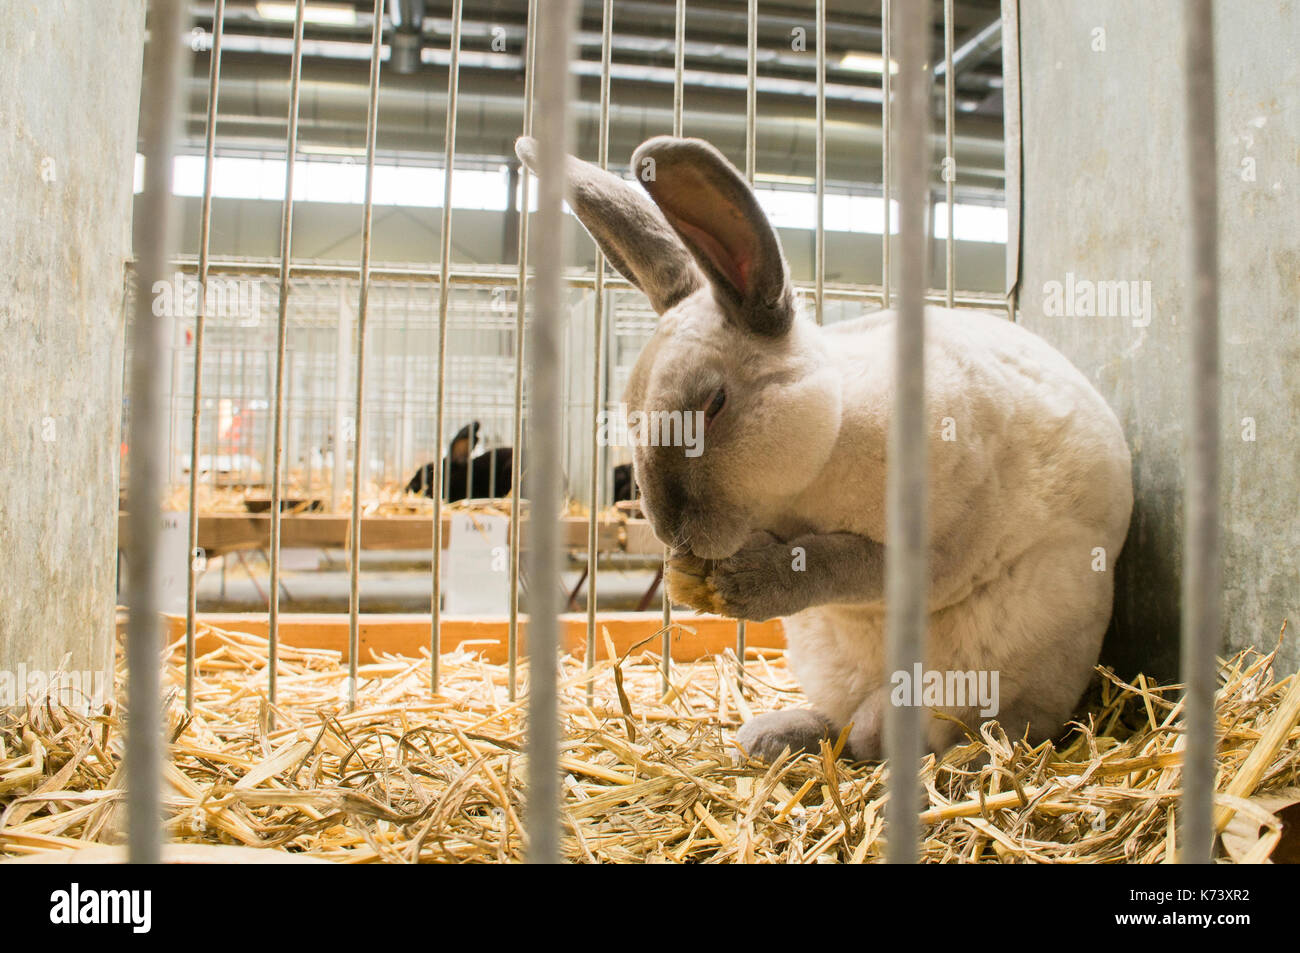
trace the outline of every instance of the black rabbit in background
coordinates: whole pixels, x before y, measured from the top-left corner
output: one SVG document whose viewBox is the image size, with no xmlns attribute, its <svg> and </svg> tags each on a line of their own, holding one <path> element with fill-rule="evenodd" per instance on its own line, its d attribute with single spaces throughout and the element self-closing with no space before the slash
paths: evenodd
<svg viewBox="0 0 1300 953">
<path fill-rule="evenodd" d="M 512 481 L 513 447 L 492 448 L 477 456 L 470 457 L 477 443 L 481 425 L 477 420 L 459 430 L 450 443 L 444 463 L 443 498 L 445 502 L 455 502 L 468 498 L 472 489 L 474 498 L 497 498 L 505 496 L 510 492 Z M 614 466 L 613 502 L 632 500 L 638 495 L 631 463 Z M 406 485 L 406 491 L 432 498 L 434 490 L 434 463 L 428 463 L 421 467 Z"/>
<path fill-rule="evenodd" d="M 614 491 L 613 502 L 630 501 L 640 495 L 635 483 L 632 464 L 626 463 L 615 466 L 613 471 L 614 477 Z"/>
<path fill-rule="evenodd" d="M 476 421 L 460 429 L 450 443 L 444 463 L 443 501 L 454 502 L 468 498 L 472 489 L 475 498 L 498 498 L 510 493 L 512 477 L 513 449 L 509 447 L 493 448 L 471 458 L 482 425 Z M 432 497 L 434 493 L 434 463 L 428 463 L 419 469 L 406 486 L 406 492 Z"/>
</svg>

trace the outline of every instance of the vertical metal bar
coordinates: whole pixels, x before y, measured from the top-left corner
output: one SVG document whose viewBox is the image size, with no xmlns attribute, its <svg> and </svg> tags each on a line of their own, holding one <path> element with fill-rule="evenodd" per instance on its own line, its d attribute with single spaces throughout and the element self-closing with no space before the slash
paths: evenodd
<svg viewBox="0 0 1300 953">
<path fill-rule="evenodd" d="M 163 643 L 159 619 L 161 504 L 165 439 L 161 429 L 164 418 L 158 369 L 166 357 L 172 322 L 153 315 L 152 288 L 165 277 L 170 252 L 173 148 L 181 77 L 181 43 L 188 17 L 180 0 L 155 0 L 150 7 L 149 40 L 145 53 L 141 116 L 142 150 L 145 160 L 144 185 L 138 209 L 142 225 L 137 243 L 138 262 L 131 334 L 128 500 L 129 559 L 127 645 L 129 719 L 125 755 L 128 802 L 128 856 L 131 863 L 157 863 L 161 856 L 162 829 L 161 806 L 163 743 L 160 703 L 160 653 Z"/>
<path fill-rule="evenodd" d="M 366 329 L 369 303 L 373 208 L 373 186 L 377 131 L 384 0 L 374 1 L 367 123 L 366 159 L 359 297 L 356 333 L 354 416 L 354 462 L 352 478 L 352 501 L 349 541 L 349 642 L 347 696 L 349 707 L 355 706 L 359 647 L 359 581 L 361 542 L 360 498 L 366 457 L 364 415 Z"/>
<path fill-rule="evenodd" d="M 305 432 L 304 441 L 306 453 L 305 460 L 305 497 L 312 500 L 315 474 L 313 449 L 316 441 L 315 424 L 317 398 L 320 376 L 315 359 L 316 355 L 314 348 L 308 358 L 306 381 L 306 406 L 302 428 Z M 312 338 L 313 346 L 317 337 L 313 332 Z"/>
<path fill-rule="evenodd" d="M 477 325 L 473 325 L 469 335 L 469 352 L 466 368 L 467 381 L 462 390 L 465 396 L 466 419 L 470 422 L 470 438 L 467 454 L 466 481 L 466 499 L 474 499 L 473 467 L 469 464 L 477 444 L 477 432 L 472 425 L 475 419 L 476 402 L 474 390 L 478 382 L 476 362 L 478 354 L 478 341 L 479 333 Z"/>
<path fill-rule="evenodd" d="M 673 118 L 673 135 L 680 138 L 683 134 L 685 13 L 685 0 L 677 0 L 675 24 L 675 52 Z M 667 563 L 670 550 L 664 548 L 664 576 L 661 587 L 662 632 L 661 637 L 661 683 L 664 694 L 668 693 L 671 683 L 671 642 L 672 608 L 667 583 Z"/>
<path fill-rule="evenodd" d="M 747 17 L 747 65 L 746 88 L 746 177 L 752 188 L 754 180 L 756 163 L 756 101 L 758 0 L 748 0 Z"/>
<path fill-rule="evenodd" d="M 292 231 L 293 187 L 298 127 L 304 12 L 305 0 L 296 0 L 286 155 L 285 179 L 280 250 L 280 267 L 276 357 L 274 382 L 270 554 L 268 645 L 268 700 L 274 706 L 277 693 L 279 595 L 280 566 L 284 404 L 284 387 Z"/>
<path fill-rule="evenodd" d="M 523 400 L 530 181 L 531 177 L 527 168 L 521 166 L 516 296 L 514 426 L 511 485 L 510 534 L 511 538 L 510 591 L 508 630 L 507 688 L 509 700 L 515 701 L 517 686 L 519 591 L 520 563 L 522 549 L 520 507 L 523 454 Z M 525 74 L 523 135 L 530 136 L 532 131 L 537 22 L 537 0 L 530 0 L 525 43 Z"/>
<path fill-rule="evenodd" d="M 825 71 L 826 65 L 825 8 L 826 0 L 817 0 L 815 13 L 816 24 L 816 187 L 815 268 L 815 318 L 818 325 L 823 324 L 824 280 L 825 266 L 824 204 L 825 172 Z"/>
<path fill-rule="evenodd" d="M 594 666 L 598 560 L 597 555 L 597 526 L 599 511 L 599 492 L 603 466 L 599 436 L 600 417 L 603 407 L 605 288 L 604 255 L 597 249 L 595 261 L 593 316 L 594 320 L 592 413 L 590 441 L 591 451 L 591 466 L 589 494 L 591 508 L 588 527 L 588 549 L 587 580 L 588 594 L 585 666 L 588 671 Z M 606 170 L 608 163 L 608 138 L 612 36 L 613 0 L 604 0 L 602 14 L 601 78 L 598 161 L 601 168 Z M 593 701 L 595 684 L 589 679 L 586 686 L 588 705 Z"/>
<path fill-rule="evenodd" d="M 1221 566 L 1219 521 L 1220 477 L 1219 414 L 1220 391 L 1218 309 L 1217 191 L 1215 73 L 1211 0 L 1189 0 L 1185 25 L 1186 88 L 1185 100 L 1191 222 L 1189 267 L 1192 306 L 1189 443 L 1183 588 L 1182 643 L 1186 720 L 1179 860 L 1183 863 L 1210 863 L 1215 839 L 1212 816 L 1216 756 L 1215 723 L 1216 654 L 1221 636 Z"/>
<path fill-rule="evenodd" d="M 540 112 L 538 225 L 548 240 L 539 244 L 529 367 L 533 389 L 529 420 L 529 446 L 533 449 L 530 504 L 529 673 L 528 760 L 528 860 L 532 863 L 559 863 L 559 728 L 557 688 L 560 535 L 558 529 L 561 476 L 559 457 L 561 404 L 560 360 L 566 314 L 563 301 L 562 270 L 565 259 L 565 224 L 563 218 L 564 166 L 570 129 L 569 112 L 570 61 L 576 6 L 571 0 L 551 0 L 539 31 L 539 61 L 552 66 L 539 74 L 537 85 Z"/>
<path fill-rule="evenodd" d="M 401 344 L 402 348 L 401 365 L 401 389 L 400 394 L 399 425 L 401 436 L 398 454 L 398 477 L 400 481 L 409 471 L 409 462 L 411 457 L 410 408 L 410 326 L 411 296 L 409 290 L 403 296 L 403 314 Z M 389 284 L 386 297 L 391 298 L 395 286 Z"/>
<path fill-rule="evenodd" d="M 946 241 L 945 248 L 946 280 L 946 307 L 954 307 L 955 283 L 954 192 L 956 170 L 954 139 L 954 112 L 955 94 L 953 60 L 954 36 L 954 17 L 953 0 L 944 0 L 945 116 L 945 157 L 944 172 L 946 203 Z"/>
<path fill-rule="evenodd" d="M 202 380 L 211 216 L 213 186 L 216 118 L 217 114 L 225 0 L 216 0 L 213 16 L 213 38 L 210 53 L 208 98 L 205 137 L 205 168 L 201 210 L 198 273 L 198 304 L 195 322 L 191 434 L 190 453 L 191 460 L 188 493 L 188 549 L 185 655 L 185 703 L 187 712 L 193 712 L 194 700 L 195 635 L 198 531 L 197 490 L 200 463 Z"/>
<path fill-rule="evenodd" d="M 498 497 L 497 489 L 498 485 L 496 468 L 497 464 L 497 453 L 489 453 L 489 461 L 488 484 L 487 496 L 494 499 Z M 490 410 L 487 414 L 489 433 L 493 435 L 496 431 L 496 395 L 489 390 L 489 402 Z"/>
<path fill-rule="evenodd" d="M 756 89 L 757 67 L 757 0 L 748 0 L 747 11 L 747 66 L 746 89 L 746 143 L 745 172 L 747 180 L 752 189 L 754 184 L 756 167 Z M 747 628 L 745 620 L 737 620 L 736 651 L 741 686 L 744 686 L 745 661 L 747 638 Z"/>
<path fill-rule="evenodd" d="M 445 422 L 446 374 L 446 358 L 448 335 L 448 314 L 450 299 L 450 256 L 452 217 L 452 188 L 455 144 L 462 14 L 462 0 L 454 0 L 453 6 L 445 136 L 445 175 L 440 243 L 439 330 L 437 361 L 436 432 L 440 442 L 443 437 Z M 440 673 L 441 577 L 442 524 L 441 519 L 444 475 L 450 461 L 444 464 L 440 458 L 434 473 L 431 632 L 431 691 L 437 693 Z"/>
<path fill-rule="evenodd" d="M 177 339 L 175 325 L 171 330 L 172 338 L 169 342 L 168 362 L 170 366 L 169 380 L 165 395 L 168 418 L 166 431 L 167 439 L 164 447 L 166 472 L 164 491 L 169 491 L 173 482 L 175 471 L 175 450 L 177 423 L 179 412 L 179 387 L 181 368 L 181 354 Z"/>
<path fill-rule="evenodd" d="M 881 117 L 882 141 L 881 164 L 883 212 L 882 247 L 882 309 L 892 307 L 891 280 L 891 260 L 892 196 L 891 167 L 892 131 L 892 80 L 893 62 L 891 52 L 891 0 L 882 0 L 882 94 Z"/>
<path fill-rule="evenodd" d="M 929 171 L 927 133 L 931 72 L 927 67 L 930 30 L 929 4 L 901 4 L 897 22 L 900 69 L 898 101 L 899 232 L 900 236 L 899 311 L 896 323 L 895 404 L 891 422 L 887 490 L 886 610 L 888 671 L 911 671 L 922 659 L 927 623 L 926 601 L 928 584 L 927 521 L 927 461 L 924 414 L 924 320 L 927 202 Z M 890 768 L 888 783 L 888 858 L 891 863 L 915 863 L 918 854 L 917 775 L 921 752 L 921 713 L 918 707 L 887 706 L 885 748 Z"/>
<path fill-rule="evenodd" d="M 673 102 L 673 136 L 680 138 L 683 134 L 683 94 L 685 19 L 686 5 L 685 0 L 676 0 L 675 21 L 674 97 Z"/>
<path fill-rule="evenodd" d="M 346 416 L 346 402 L 342 392 L 342 382 L 346 380 L 348 339 L 347 328 L 348 311 L 346 302 L 347 282 L 339 280 L 338 287 L 337 318 L 335 348 L 335 373 L 333 379 L 333 427 L 331 481 L 330 488 L 331 499 L 330 512 L 337 512 L 341 506 L 341 498 L 345 461 L 345 454 L 343 450 L 343 433 Z"/>
</svg>

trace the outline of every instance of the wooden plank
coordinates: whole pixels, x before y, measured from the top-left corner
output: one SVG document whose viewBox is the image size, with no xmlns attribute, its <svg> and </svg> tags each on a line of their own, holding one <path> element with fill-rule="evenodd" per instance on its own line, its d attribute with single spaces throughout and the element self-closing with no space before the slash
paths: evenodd
<svg viewBox="0 0 1300 953">
<path fill-rule="evenodd" d="M 360 662 L 375 662 L 379 653 L 417 658 L 429 646 L 431 617 L 417 613 L 405 614 L 361 614 L 359 621 Z M 735 644 L 736 621 L 716 616 L 686 613 L 675 616 L 671 651 L 676 661 L 691 661 L 720 653 Z M 508 618 L 443 616 L 441 650 L 445 653 L 461 647 L 481 653 L 487 662 L 500 665 L 506 661 Z M 335 650 L 347 659 L 348 619 L 345 614 L 306 613 L 280 615 L 280 640 L 286 646 Z M 625 653 L 640 641 L 651 640 L 645 648 L 657 650 L 656 634 L 661 629 L 661 614 L 657 611 L 612 613 L 597 616 L 597 624 L 607 629 L 618 653 Z M 266 613 L 199 613 L 198 623 L 264 637 L 268 634 Z M 560 616 L 564 650 L 578 658 L 585 654 L 586 613 L 567 613 Z M 784 649 L 784 635 L 779 619 L 747 626 L 747 644 L 750 649 Z M 184 637 L 184 616 L 166 616 L 171 640 L 178 640 Z M 214 636 L 200 633 L 196 643 L 199 655 L 214 650 L 219 644 Z M 527 619 L 519 618 L 520 654 L 526 653 Z M 597 659 L 606 657 L 603 639 L 597 638 Z"/>
<path fill-rule="evenodd" d="M 633 519 L 626 522 L 623 548 L 626 552 L 636 554 L 662 554 L 664 546 L 655 536 L 648 520 L 642 519 Z"/>
<path fill-rule="evenodd" d="M 198 544 L 211 557 L 238 550 L 267 548 L 270 535 L 270 513 L 200 513 Z M 395 514 L 389 515 L 363 516 L 361 532 L 363 550 L 411 550 L 430 549 L 432 544 L 432 516 Z M 350 518 L 345 514 L 302 513 L 282 515 L 281 534 L 283 548 L 348 548 L 350 536 Z M 600 552 L 620 551 L 626 548 L 622 522 L 606 519 L 598 524 L 597 546 Z M 585 552 L 587 544 L 587 519 L 580 517 L 565 517 L 561 522 L 564 545 L 569 549 Z M 119 513 L 118 548 L 125 548 L 129 541 L 126 513 Z M 443 513 L 443 547 L 448 546 L 451 512 Z M 523 537 L 527 539 L 527 520 L 523 524 Z M 654 551 L 637 549 L 630 552 Z"/>
</svg>

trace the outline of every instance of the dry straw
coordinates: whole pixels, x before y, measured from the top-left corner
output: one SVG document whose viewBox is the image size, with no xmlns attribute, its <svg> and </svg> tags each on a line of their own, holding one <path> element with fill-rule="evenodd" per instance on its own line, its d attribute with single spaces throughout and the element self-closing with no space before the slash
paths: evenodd
<svg viewBox="0 0 1300 953">
<path fill-rule="evenodd" d="M 356 710 L 346 708 L 346 668 L 336 653 L 281 647 L 280 702 L 273 721 L 264 696 L 265 640 L 235 632 L 207 629 L 220 646 L 200 659 L 193 718 L 183 717 L 177 697 L 183 683 L 179 647 L 168 649 L 171 761 L 166 773 L 167 832 L 179 856 L 201 859 L 312 858 L 340 862 L 512 862 L 524 857 L 524 701 L 506 702 L 505 671 L 463 651 L 444 657 L 442 694 L 430 698 L 425 659 L 388 658 L 361 667 Z M 564 853 L 578 862 L 763 862 L 792 863 L 877 862 L 884 856 L 883 766 L 838 761 L 832 748 L 769 765 L 735 763 L 734 729 L 754 712 L 803 702 L 779 652 L 750 653 L 742 686 L 734 655 L 678 666 L 670 693 L 661 698 L 658 659 L 648 647 L 585 672 L 579 659 L 562 661 Z M 1124 681 L 1102 670 L 1077 725 L 1055 746 L 1017 744 L 991 723 L 969 744 L 925 765 L 924 862 L 1160 863 L 1173 859 L 1180 780 L 1178 686 Z M 105 846 L 122 842 L 121 710 L 83 716 L 47 703 L 0 712 L 0 856 L 48 860 L 105 856 Z M 1275 679 L 1272 655 L 1248 651 L 1222 663 L 1218 702 L 1220 821 L 1257 832 L 1236 857 L 1262 861 L 1283 836 L 1283 825 L 1261 805 L 1296 782 L 1300 756 L 1300 679 Z M 586 705 L 587 678 L 595 679 L 595 705 Z"/>
</svg>

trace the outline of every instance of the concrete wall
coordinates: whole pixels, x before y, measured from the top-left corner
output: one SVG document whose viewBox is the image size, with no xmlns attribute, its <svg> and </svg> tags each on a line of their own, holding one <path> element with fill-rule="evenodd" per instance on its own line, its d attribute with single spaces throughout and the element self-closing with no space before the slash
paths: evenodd
<svg viewBox="0 0 1300 953">
<path fill-rule="evenodd" d="M 1120 565 L 1115 621 L 1104 659 L 1123 668 L 1171 675 L 1177 664 L 1187 372 L 1186 187 L 1181 37 L 1182 5 L 1172 0 L 1022 0 L 1020 6 L 1023 142 L 1023 240 L 1020 320 L 1062 349 L 1095 382 L 1120 417 L 1132 447 L 1137 500 L 1130 534 Z M 1294 53 L 1300 30 L 1300 4 L 1278 0 L 1237 0 L 1216 5 L 1216 36 L 1222 328 L 1223 527 L 1225 550 L 1225 648 L 1273 646 L 1284 618 L 1300 625 L 1300 539 L 1297 529 L 1297 434 L 1300 430 L 1300 217 L 1300 63 Z M 1150 282 L 1151 316 L 1055 314 L 1047 283 L 1065 283 L 1078 280 Z M 1293 671 L 1300 660 L 1300 640 L 1293 635 L 1282 649 L 1282 666 Z"/>
<path fill-rule="evenodd" d="M 144 21 L 144 0 L 100 0 L 89 21 L 84 0 L 6 3 L 0 23 L 0 378 L 0 455 L 3 459 L 0 496 L 0 690 L 8 673 L 54 670 L 68 654 L 71 670 L 111 671 L 114 602 L 117 477 L 121 390 L 123 274 L 129 251 L 132 186 Z"/>
</svg>

